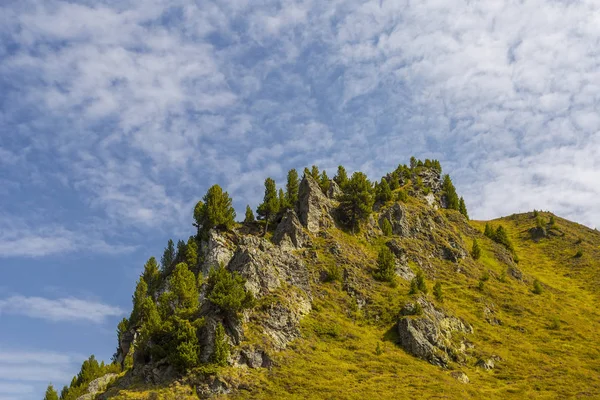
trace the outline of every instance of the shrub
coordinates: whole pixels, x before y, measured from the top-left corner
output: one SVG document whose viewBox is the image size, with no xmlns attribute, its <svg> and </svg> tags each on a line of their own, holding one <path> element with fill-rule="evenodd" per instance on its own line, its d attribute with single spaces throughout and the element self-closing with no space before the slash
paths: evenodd
<svg viewBox="0 0 600 400">
<path fill-rule="evenodd" d="M 481 254 L 481 249 L 478 243 L 477 239 L 474 239 L 471 252 L 472 257 L 476 260 L 480 258 Z"/>
<path fill-rule="evenodd" d="M 384 203 L 392 199 L 392 192 L 388 182 L 385 178 L 382 178 L 381 181 L 377 187 L 376 192 L 376 200 L 379 202 Z"/>
<path fill-rule="evenodd" d="M 229 358 L 230 350 L 229 344 L 226 337 L 224 328 L 222 324 L 218 323 L 215 330 L 214 347 L 214 351 L 212 357 L 212 362 L 220 366 L 226 366 L 228 358 Z"/>
<path fill-rule="evenodd" d="M 340 267 L 337 263 L 328 266 L 325 270 L 325 277 L 324 281 L 327 282 L 341 281 L 342 277 L 342 271 Z"/>
<path fill-rule="evenodd" d="M 485 285 L 485 281 L 481 280 L 479 280 L 478 287 L 479 290 L 482 291 L 484 290 Z"/>
<path fill-rule="evenodd" d="M 383 354 L 383 350 L 381 346 L 380 342 L 377 342 L 376 348 L 375 350 L 375 354 L 379 356 L 379 355 Z"/>
<path fill-rule="evenodd" d="M 536 294 L 542 294 L 543 290 L 543 288 L 539 280 L 535 279 L 533 283 L 533 293 Z"/>
<path fill-rule="evenodd" d="M 401 189 L 397 192 L 396 197 L 397 201 L 403 202 L 403 203 L 407 202 L 408 198 L 408 195 L 406 191 L 402 189 Z"/>
<path fill-rule="evenodd" d="M 392 226 L 389 220 L 387 218 L 383 220 L 381 228 L 384 235 L 387 236 L 392 236 Z"/>
<path fill-rule="evenodd" d="M 442 284 L 440 282 L 436 282 L 433 288 L 433 293 L 435 297 L 438 301 L 443 302 Z"/>
<path fill-rule="evenodd" d="M 548 325 L 548 329 L 551 330 L 559 330 L 560 328 L 560 320 L 557 316 L 553 317 Z"/>
<path fill-rule="evenodd" d="M 377 269 L 374 274 L 374 276 L 377 280 L 391 282 L 394 280 L 395 274 L 395 259 L 393 254 L 388 247 L 383 247 L 380 251 L 378 255 L 377 264 Z"/>
<path fill-rule="evenodd" d="M 574 257 L 577 258 L 581 258 L 583 256 L 583 252 L 580 248 L 576 253 Z"/>
<path fill-rule="evenodd" d="M 411 281 L 410 291 L 409 294 L 416 294 L 419 292 L 427 293 L 427 288 L 424 275 L 422 271 L 420 270 L 419 270 Z"/>
<path fill-rule="evenodd" d="M 222 311 L 227 313 L 236 314 L 245 309 L 253 307 L 254 303 L 254 299 L 253 295 L 245 290 L 245 279 L 236 272 L 232 273 L 228 271 L 222 265 L 215 269 L 213 267 L 209 273 L 207 293 L 207 298 L 210 302 L 219 307 Z"/>
</svg>

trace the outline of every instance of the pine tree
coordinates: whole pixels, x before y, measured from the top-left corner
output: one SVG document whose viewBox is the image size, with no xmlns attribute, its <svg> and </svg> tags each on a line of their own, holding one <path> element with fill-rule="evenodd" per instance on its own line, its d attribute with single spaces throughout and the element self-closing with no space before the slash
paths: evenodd
<svg viewBox="0 0 600 400">
<path fill-rule="evenodd" d="M 190 271 L 186 263 L 178 263 L 169 279 L 169 288 L 173 295 L 174 306 L 176 312 L 191 313 L 195 312 L 199 306 L 198 293 L 196 285 L 196 279 L 194 273 Z"/>
<path fill-rule="evenodd" d="M 230 350 L 225 333 L 225 329 L 221 323 L 218 323 L 215 329 L 214 347 L 214 351 L 212 357 L 212 362 L 220 366 L 226 366 L 228 358 L 229 358 Z"/>
<path fill-rule="evenodd" d="M 148 285 L 141 276 L 137 283 L 136 288 L 132 297 L 133 306 L 131 314 L 129 319 L 132 326 L 136 326 L 139 321 L 141 317 L 142 312 L 143 302 L 148 295 Z"/>
<path fill-rule="evenodd" d="M 186 249 L 186 243 L 182 240 L 178 240 L 175 261 L 180 262 L 185 261 L 187 252 Z"/>
<path fill-rule="evenodd" d="M 198 204 L 194 211 L 194 218 L 198 218 L 196 221 L 200 235 L 205 236 L 209 230 L 214 228 L 227 229 L 231 229 L 235 223 L 235 218 L 236 214 L 232 205 L 232 201 L 227 192 L 223 192 L 222 188 L 218 185 L 213 185 L 207 192 L 203 199 L 204 202 L 197 211 Z"/>
<path fill-rule="evenodd" d="M 392 197 L 392 192 L 390 187 L 386 179 L 382 177 L 381 181 L 377 187 L 376 192 L 376 201 L 383 203 L 385 203 L 391 200 L 393 196 Z"/>
<path fill-rule="evenodd" d="M 58 394 L 56 390 L 54 388 L 52 384 L 49 384 L 46 390 L 45 397 L 44 395 L 44 400 L 58 400 Z"/>
<path fill-rule="evenodd" d="M 397 173 L 395 171 L 391 174 L 389 184 L 391 190 L 393 191 L 399 188 L 399 177 Z"/>
<path fill-rule="evenodd" d="M 406 191 L 402 189 L 400 189 L 397 193 L 396 198 L 397 200 L 405 203 L 408 199 L 408 195 Z"/>
<path fill-rule="evenodd" d="M 172 239 L 169 239 L 168 244 L 164 251 L 163 255 L 161 259 L 162 272 L 165 273 L 169 270 L 171 265 L 174 261 L 175 257 L 175 252 L 174 243 Z"/>
<path fill-rule="evenodd" d="M 294 208 L 298 200 L 299 182 L 297 169 L 292 169 L 288 171 L 286 189 L 286 200 L 290 207 Z"/>
<path fill-rule="evenodd" d="M 481 249 L 478 243 L 477 239 L 474 239 L 471 252 L 472 257 L 476 260 L 480 258 L 481 254 Z"/>
<path fill-rule="evenodd" d="M 199 365 L 199 352 L 200 348 L 198 338 L 196 326 L 188 320 L 174 316 L 170 318 L 171 329 L 168 333 L 169 339 L 167 355 L 168 359 L 172 365 L 182 372 Z"/>
<path fill-rule="evenodd" d="M 144 267 L 144 271 L 142 275 L 142 279 L 147 283 L 148 289 L 148 294 L 152 296 L 157 290 L 160 283 L 161 278 L 157 263 L 155 257 L 151 257 L 146 263 Z"/>
<path fill-rule="evenodd" d="M 420 270 L 419 270 L 411 281 L 410 291 L 409 294 L 417 294 L 420 290 L 420 292 L 427 293 L 427 288 L 424 275 L 422 271 Z"/>
<path fill-rule="evenodd" d="M 249 224 L 254 222 L 255 221 L 255 217 L 253 212 L 250 206 L 248 205 L 247 205 L 245 214 L 245 218 L 244 223 Z"/>
<path fill-rule="evenodd" d="M 380 251 L 378 255 L 377 264 L 377 269 L 374 274 L 375 278 L 382 281 L 391 282 L 394 280 L 395 274 L 395 260 L 393 254 L 388 247 L 383 247 Z"/>
<path fill-rule="evenodd" d="M 410 169 L 413 170 L 417 167 L 418 163 L 418 161 L 413 155 L 410 159 Z"/>
<path fill-rule="evenodd" d="M 232 273 L 228 271 L 221 265 L 219 268 L 211 269 L 209 273 L 207 292 L 207 299 L 212 303 L 220 308 L 224 313 L 236 314 L 244 309 L 252 307 L 254 303 L 254 298 L 251 292 L 247 292 L 245 288 L 245 281 L 243 277 L 236 272 Z"/>
<path fill-rule="evenodd" d="M 551 214 L 549 222 L 551 228 L 554 228 L 556 224 L 555 218 L 553 214 L 552 216 Z"/>
<path fill-rule="evenodd" d="M 287 203 L 285 195 L 283 189 L 280 188 L 278 192 L 278 198 L 279 208 L 278 212 L 281 213 L 282 213 L 287 209 L 289 208 Z"/>
<path fill-rule="evenodd" d="M 268 225 L 270 221 L 274 219 L 278 212 L 280 204 L 277 195 L 276 185 L 275 181 L 271 178 L 267 178 L 265 181 L 265 191 L 263 201 L 263 203 L 258 206 L 257 211 L 259 219 L 263 219 L 265 222 L 265 234 L 268 230 Z"/>
<path fill-rule="evenodd" d="M 195 222 L 193 224 L 197 229 L 197 235 L 200 239 L 201 233 L 202 225 L 205 219 L 205 215 L 206 209 L 203 201 L 198 201 L 194 208 L 193 217 Z"/>
<path fill-rule="evenodd" d="M 186 261 L 189 267 L 193 268 L 194 267 L 198 264 L 198 244 L 194 237 L 190 236 L 187 243 L 186 250 Z"/>
<path fill-rule="evenodd" d="M 488 223 L 486 223 L 484 233 L 485 236 L 493 240 L 494 238 L 494 232 L 490 224 Z"/>
<path fill-rule="evenodd" d="M 459 211 L 468 221 L 469 219 L 469 218 L 465 202 L 463 198 L 464 197 L 460 197 L 459 204 Z"/>
<path fill-rule="evenodd" d="M 393 231 L 392 226 L 390 222 L 387 218 L 385 218 L 382 223 L 381 227 L 382 231 L 385 236 L 392 236 Z"/>
<path fill-rule="evenodd" d="M 373 203 L 373 197 L 371 193 L 371 185 L 366 176 L 361 172 L 355 172 L 345 186 L 344 192 L 340 197 L 340 209 L 349 226 L 354 230 L 359 226 L 360 221 L 365 220 L 369 215 L 372 209 Z"/>
<path fill-rule="evenodd" d="M 457 210 L 459 209 L 459 199 L 454 186 L 451 180 L 449 175 L 445 174 L 443 180 L 442 189 L 445 195 L 447 203 L 447 208 Z"/>
<path fill-rule="evenodd" d="M 502 225 L 499 225 L 494 234 L 494 240 L 498 243 L 502 244 L 509 250 L 513 253 L 514 253 L 514 249 L 511 241 L 510 240 L 506 231 Z"/>
<path fill-rule="evenodd" d="M 341 166 L 338 166 L 337 174 L 335 175 L 333 179 L 338 185 L 343 192 L 344 188 L 348 181 L 348 178 L 347 173 L 344 167 L 340 165 Z"/>
<path fill-rule="evenodd" d="M 311 169 L 310 174 L 313 178 L 315 181 L 319 182 L 320 178 L 320 174 L 319 169 L 316 165 L 312 165 Z"/>
<path fill-rule="evenodd" d="M 326 194 L 328 192 L 330 185 L 330 180 L 325 170 L 323 170 L 319 179 L 319 184 L 322 191 L 322 192 Z"/>
</svg>

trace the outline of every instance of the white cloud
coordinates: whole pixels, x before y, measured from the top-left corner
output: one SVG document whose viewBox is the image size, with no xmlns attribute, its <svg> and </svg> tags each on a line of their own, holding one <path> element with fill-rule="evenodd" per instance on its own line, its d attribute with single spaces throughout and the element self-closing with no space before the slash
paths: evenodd
<svg viewBox="0 0 600 400">
<path fill-rule="evenodd" d="M 6 314 L 26 316 L 32 318 L 44 319 L 52 321 L 87 321 L 95 323 L 103 323 L 107 317 L 123 316 L 124 311 L 118 307 L 107 305 L 102 303 L 74 298 L 49 299 L 38 297 L 28 297 L 16 295 L 0 300 L 0 314 Z"/>
</svg>

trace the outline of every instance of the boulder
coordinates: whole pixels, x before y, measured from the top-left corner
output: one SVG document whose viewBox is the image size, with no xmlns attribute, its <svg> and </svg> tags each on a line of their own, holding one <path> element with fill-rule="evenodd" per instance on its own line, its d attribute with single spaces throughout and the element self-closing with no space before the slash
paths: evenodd
<svg viewBox="0 0 600 400">
<path fill-rule="evenodd" d="M 332 209 L 331 200 L 324 195 L 318 183 L 309 175 L 305 175 L 302 180 L 299 187 L 298 213 L 298 217 L 301 223 L 307 228 L 309 232 L 314 233 L 318 232 L 322 228 L 326 228 L 333 225 L 333 221 L 330 214 Z"/>
<path fill-rule="evenodd" d="M 494 360 L 490 358 L 491 359 L 480 359 L 476 364 L 476 366 L 485 370 L 489 370 L 487 371 L 494 369 L 495 365 Z"/>
<path fill-rule="evenodd" d="M 331 199 L 335 199 L 343 193 L 341 189 L 337 183 L 333 180 L 332 181 L 331 179 L 329 188 L 327 192 L 327 197 Z"/>
<path fill-rule="evenodd" d="M 233 255 L 232 249 L 233 245 L 227 238 L 215 230 L 213 229 L 209 231 L 207 240 L 201 243 L 201 251 L 204 258 L 204 261 L 201 266 L 201 272 L 205 275 L 207 275 L 211 268 L 217 268 L 220 264 L 227 265 L 231 259 Z"/>
<path fill-rule="evenodd" d="M 278 225 L 273 236 L 273 242 L 279 245 L 283 248 L 290 249 L 296 249 L 301 248 L 310 244 L 310 237 L 305 232 L 295 212 L 291 210 L 287 210 L 284 215 L 281 221 Z"/>
<path fill-rule="evenodd" d="M 464 372 L 460 371 L 453 371 L 450 375 L 458 381 L 465 384 L 468 384 L 470 381 L 468 377 Z"/>
<path fill-rule="evenodd" d="M 435 365 L 446 368 L 450 359 L 456 359 L 458 353 L 464 352 L 466 347 L 464 343 L 454 344 L 453 333 L 472 333 L 472 328 L 456 317 L 449 316 L 425 299 L 421 298 L 416 301 L 421 305 L 422 314 L 413 316 L 416 304 L 407 304 L 400 312 L 401 316 L 397 324 L 400 345 L 408 352 Z"/>
<path fill-rule="evenodd" d="M 105 391 L 109 383 L 119 375 L 113 373 L 109 373 L 92 381 L 88 384 L 87 393 L 77 398 L 77 400 L 93 400 L 98 393 Z"/>
<path fill-rule="evenodd" d="M 383 220 L 386 219 L 389 221 L 392 227 L 392 233 L 399 236 L 406 237 L 410 235 L 409 223 L 406 217 L 406 210 L 403 206 L 396 202 L 395 204 L 383 210 L 380 215 L 379 220 L 379 226 L 382 226 Z"/>
</svg>

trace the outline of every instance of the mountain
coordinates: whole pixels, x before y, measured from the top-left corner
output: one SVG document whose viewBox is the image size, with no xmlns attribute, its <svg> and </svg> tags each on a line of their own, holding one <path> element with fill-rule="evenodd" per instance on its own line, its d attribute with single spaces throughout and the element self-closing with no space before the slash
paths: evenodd
<svg viewBox="0 0 600 400">
<path fill-rule="evenodd" d="M 299 185 L 289 184 L 287 192 L 274 197 L 274 183 L 266 183 L 265 202 L 259 208 L 260 221 L 254 221 L 250 208 L 244 223 L 234 223 L 228 195 L 213 187 L 194 212 L 197 229 L 187 242 L 167 246 L 160 265 L 151 257 L 137 284 L 132 315 L 118 325 L 118 346 L 112 364 L 104 365 L 90 357 L 69 388 L 63 389 L 60 399 L 181 399 L 204 398 L 259 399 L 292 398 L 304 399 L 425 398 L 600 398 L 600 312 L 597 307 L 600 290 L 600 232 L 540 210 L 487 221 L 470 221 L 463 200 L 458 198 L 449 176 L 442 176 L 439 162 L 411 160 L 411 167 L 402 165 L 373 186 L 360 172 L 347 179 L 343 170 L 331 181 L 317 171 L 306 170 Z"/>
</svg>

